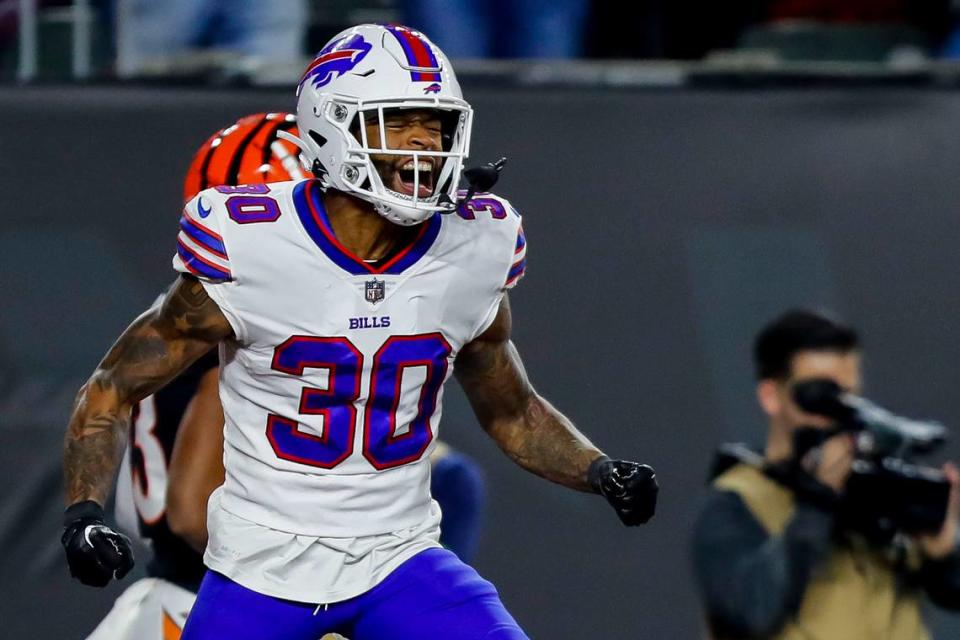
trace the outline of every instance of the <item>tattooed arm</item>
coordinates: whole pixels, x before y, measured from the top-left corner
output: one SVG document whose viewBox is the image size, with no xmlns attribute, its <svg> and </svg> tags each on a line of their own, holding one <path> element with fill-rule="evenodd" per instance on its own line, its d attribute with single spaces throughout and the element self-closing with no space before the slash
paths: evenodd
<svg viewBox="0 0 960 640">
<path fill-rule="evenodd" d="M 217 305 L 210 299 L 200 282 L 193 277 L 181 275 L 160 304 L 146 311 L 127 328 L 110 350 L 78 394 L 66 435 L 64 466 L 67 505 L 88 501 L 104 504 L 125 446 L 131 409 L 139 400 L 156 391 L 220 341 L 232 336 L 232 329 Z"/>
<path fill-rule="evenodd" d="M 554 482 L 583 491 L 595 491 L 588 480 L 588 470 L 593 462 L 604 456 L 569 420 L 536 392 L 529 381 L 518 353 L 510 338 L 512 323 L 509 301 L 505 296 L 494 322 L 484 333 L 464 347 L 458 355 L 454 370 L 483 428 L 512 459 L 525 469 Z"/>
<path fill-rule="evenodd" d="M 493 323 L 483 334 L 465 346 L 457 356 L 455 371 L 483 428 L 513 460 L 526 469 L 549 480 L 578 490 L 595 492 L 604 496 L 626 526 L 636 526 L 647 522 L 654 514 L 658 492 L 656 477 L 652 467 L 627 460 L 611 460 L 600 451 L 565 417 L 535 391 L 528 380 L 519 356 L 510 339 L 512 320 L 508 300 L 505 296 Z"/>
</svg>

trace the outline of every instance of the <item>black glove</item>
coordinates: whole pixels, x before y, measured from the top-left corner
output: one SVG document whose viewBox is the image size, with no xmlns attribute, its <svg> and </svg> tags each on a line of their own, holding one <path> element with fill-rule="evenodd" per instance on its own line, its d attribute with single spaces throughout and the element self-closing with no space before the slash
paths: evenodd
<svg viewBox="0 0 960 640">
<path fill-rule="evenodd" d="M 655 512 L 658 490 L 655 472 L 650 466 L 630 461 L 620 460 L 612 460 L 604 455 L 591 463 L 588 472 L 588 481 L 596 492 L 604 496 L 613 507 L 625 526 L 638 526 L 650 520 Z"/>
<path fill-rule="evenodd" d="M 100 505 L 93 501 L 85 501 L 70 506 L 64 513 L 64 531 L 60 541 L 65 549 L 71 575 L 87 586 L 105 587 L 113 577 L 119 579 L 125 576 L 134 566 L 133 555 L 129 539 L 124 535 L 114 531 L 105 524 L 103 510 Z"/>
</svg>

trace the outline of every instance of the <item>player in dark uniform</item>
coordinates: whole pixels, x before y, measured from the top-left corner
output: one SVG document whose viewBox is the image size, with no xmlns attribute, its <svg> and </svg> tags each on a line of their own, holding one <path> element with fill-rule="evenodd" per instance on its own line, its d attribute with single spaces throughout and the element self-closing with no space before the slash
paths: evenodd
<svg viewBox="0 0 960 640">
<path fill-rule="evenodd" d="M 217 387 L 218 360 L 216 351 L 211 351 L 163 389 L 145 400 L 133 410 L 129 453 L 130 475 L 140 537 L 149 541 L 153 555 L 147 566 L 148 575 L 166 580 L 194 592 L 198 589 L 205 571 L 202 560 L 202 546 L 198 542 L 173 531 L 166 510 L 169 493 L 164 490 L 169 482 L 170 463 L 179 452 L 175 451 L 177 435 L 182 425 L 194 421 L 206 428 L 215 429 L 222 421 L 222 414 L 217 402 L 207 402 L 210 406 L 203 408 L 204 396 L 200 390 L 207 386 Z M 164 482 L 156 483 L 162 473 Z M 145 443 L 148 438 L 154 439 L 155 443 Z M 179 442 L 182 451 L 185 443 Z M 162 459 L 157 455 L 160 451 L 163 455 Z"/>
</svg>

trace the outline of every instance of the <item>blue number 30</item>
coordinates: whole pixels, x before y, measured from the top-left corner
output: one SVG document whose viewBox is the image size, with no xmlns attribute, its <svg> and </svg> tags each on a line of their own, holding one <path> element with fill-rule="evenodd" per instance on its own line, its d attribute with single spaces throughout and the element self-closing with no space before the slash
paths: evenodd
<svg viewBox="0 0 960 640">
<path fill-rule="evenodd" d="M 440 333 L 409 336 L 392 336 L 382 345 L 373 358 L 369 392 L 363 419 L 363 456 L 379 471 L 419 460 L 434 437 L 430 422 L 435 411 L 440 390 L 446 377 L 451 347 Z M 323 436 L 312 435 L 299 430 L 297 422 L 275 414 L 268 415 L 266 435 L 278 458 L 329 470 L 353 454 L 357 414 L 354 403 L 360 394 L 364 357 L 346 337 L 323 338 L 307 336 L 292 336 L 275 349 L 272 369 L 293 375 L 302 375 L 306 368 L 326 369 L 328 373 L 327 389 L 302 387 L 298 411 L 303 415 L 323 415 Z M 404 434 L 397 434 L 397 413 L 400 400 L 403 371 L 411 367 L 425 367 L 426 373 L 420 390 L 416 413 Z"/>
</svg>

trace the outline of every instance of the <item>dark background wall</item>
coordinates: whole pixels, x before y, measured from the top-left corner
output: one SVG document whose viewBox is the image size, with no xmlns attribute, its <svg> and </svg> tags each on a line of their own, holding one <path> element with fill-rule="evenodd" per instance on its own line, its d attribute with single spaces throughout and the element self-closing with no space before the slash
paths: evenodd
<svg viewBox="0 0 960 640">
<path fill-rule="evenodd" d="M 956 391 L 960 320 L 957 204 L 960 200 L 960 93 L 926 89 L 720 90 L 616 91 L 466 87 L 476 111 L 474 161 L 510 156 L 499 188 L 524 214 L 529 245 L 529 274 L 513 296 L 517 343 L 536 385 L 612 455 L 646 460 L 658 469 L 663 499 L 655 522 L 639 530 L 625 530 L 600 499 L 563 490 L 523 473 L 497 451 L 475 424 L 458 389 L 448 395 L 442 436 L 482 461 L 490 484 L 490 506 L 477 568 L 498 585 L 507 604 L 534 638 L 696 638 L 702 628 L 685 549 L 712 448 L 724 439 L 761 439 L 764 429 L 754 402 L 748 350 L 751 337 L 763 322 L 790 305 L 828 305 L 861 327 L 866 340 L 868 393 L 902 412 L 960 424 L 960 395 Z M 169 265 L 175 235 L 182 175 L 194 150 L 211 132 L 253 111 L 292 109 L 290 92 L 153 88 L 0 89 L 0 465 L 0 619 L 9 638 L 83 638 L 120 590 L 96 591 L 68 582 L 59 544 L 61 438 L 73 394 L 115 336 L 174 277 Z M 960 624 L 944 616 L 937 623 L 943 637 L 956 637 Z"/>
</svg>

